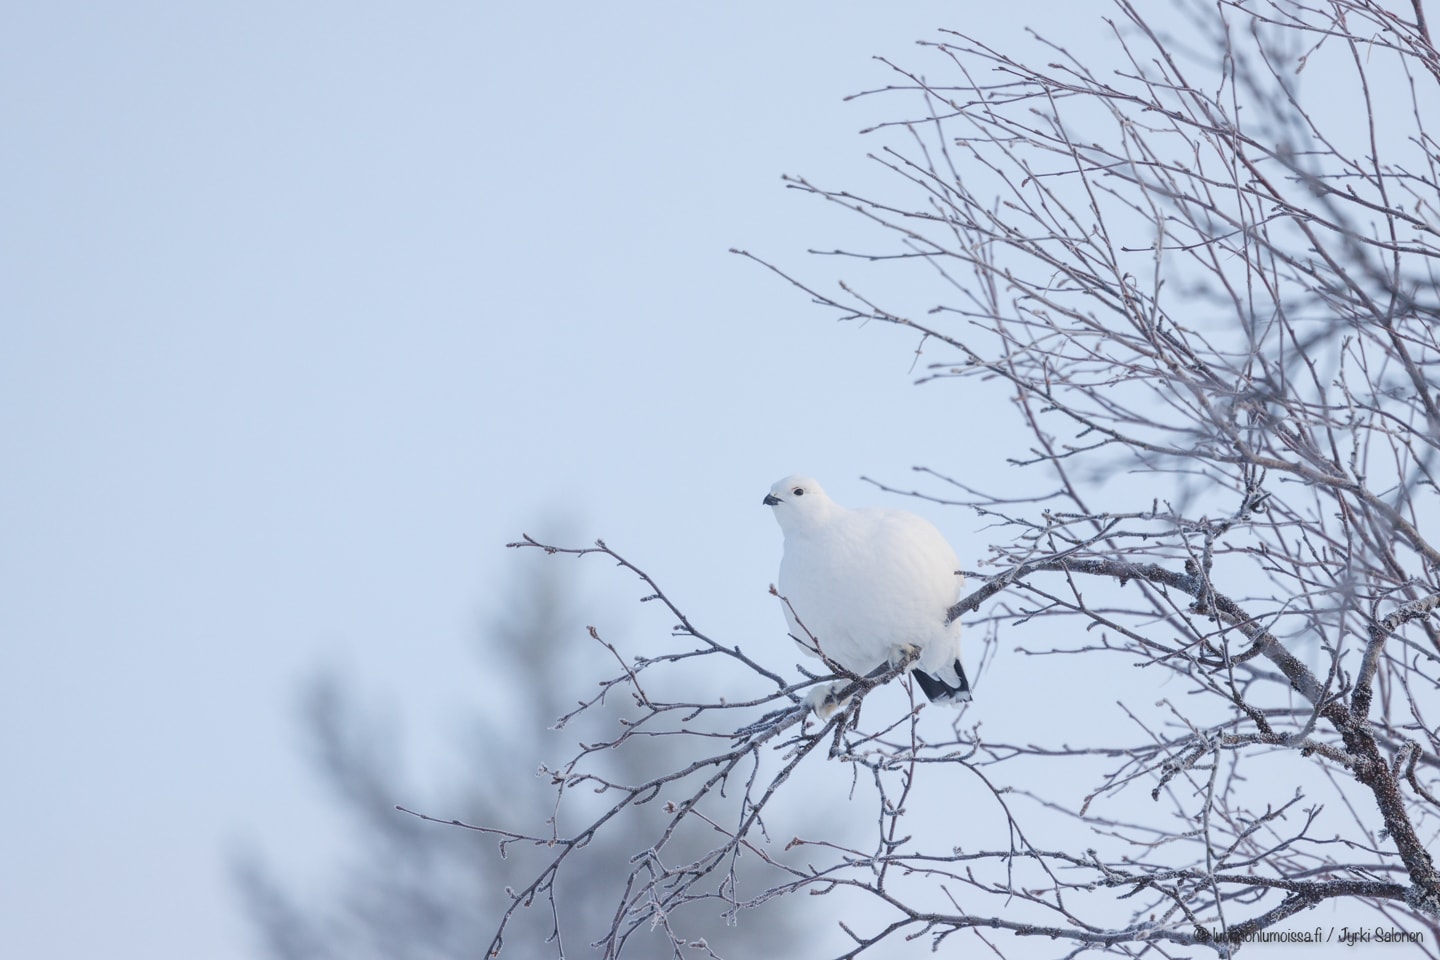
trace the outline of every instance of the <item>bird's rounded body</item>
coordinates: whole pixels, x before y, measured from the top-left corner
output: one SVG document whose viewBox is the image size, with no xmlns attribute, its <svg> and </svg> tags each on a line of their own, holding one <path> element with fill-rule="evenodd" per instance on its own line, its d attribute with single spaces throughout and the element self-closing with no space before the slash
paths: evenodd
<svg viewBox="0 0 1440 960">
<path fill-rule="evenodd" d="M 863 675 L 893 659 L 910 646 L 918 649 L 917 676 L 929 698 L 947 703 L 969 700 L 969 689 L 960 664 L 960 623 L 947 620 L 948 609 L 959 599 L 965 578 L 957 572 L 958 557 L 940 532 L 926 519 L 903 510 L 874 508 L 846 509 L 831 501 L 817 482 L 805 477 L 789 477 L 775 484 L 764 501 L 773 507 L 784 534 L 784 551 L 777 586 L 791 634 L 805 651 L 818 656 L 816 649 L 849 671 Z"/>
</svg>

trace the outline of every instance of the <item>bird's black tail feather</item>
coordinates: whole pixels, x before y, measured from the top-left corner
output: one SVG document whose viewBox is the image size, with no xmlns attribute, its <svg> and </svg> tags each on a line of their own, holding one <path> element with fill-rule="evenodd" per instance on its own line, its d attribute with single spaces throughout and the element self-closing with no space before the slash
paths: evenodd
<svg viewBox="0 0 1440 960">
<path fill-rule="evenodd" d="M 912 674 L 929 700 L 936 703 L 955 704 L 971 701 L 972 697 L 968 680 L 961 663 L 957 658 L 954 664 L 959 683 L 957 687 L 939 678 L 918 669 L 912 670 Z"/>
</svg>

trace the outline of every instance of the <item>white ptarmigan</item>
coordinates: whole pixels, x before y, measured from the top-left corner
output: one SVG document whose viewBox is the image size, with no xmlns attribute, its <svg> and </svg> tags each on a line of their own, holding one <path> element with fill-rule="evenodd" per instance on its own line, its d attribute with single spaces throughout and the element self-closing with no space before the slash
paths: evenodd
<svg viewBox="0 0 1440 960">
<path fill-rule="evenodd" d="M 811 656 L 824 655 L 859 676 L 899 661 L 911 646 L 920 652 L 912 674 L 929 700 L 955 705 L 972 699 L 960 652 L 960 622 L 946 622 L 947 611 L 959 598 L 964 581 L 957 556 L 941 533 L 926 519 L 904 510 L 875 508 L 847 509 L 833 502 L 814 479 L 794 475 L 776 482 L 762 502 L 772 508 L 784 535 L 784 550 L 777 585 L 791 637 Z M 815 689 L 808 700 L 811 707 L 826 718 L 842 705 L 831 696 L 843 683 Z"/>
</svg>

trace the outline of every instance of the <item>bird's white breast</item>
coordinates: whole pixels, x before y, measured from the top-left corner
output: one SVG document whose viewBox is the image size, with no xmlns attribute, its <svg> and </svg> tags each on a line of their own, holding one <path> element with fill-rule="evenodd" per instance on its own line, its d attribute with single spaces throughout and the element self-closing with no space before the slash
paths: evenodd
<svg viewBox="0 0 1440 960">
<path fill-rule="evenodd" d="M 883 663 L 896 647 L 912 643 L 922 649 L 921 665 L 947 666 L 958 657 L 959 625 L 945 625 L 945 612 L 958 598 L 964 579 L 954 574 L 959 561 L 941 534 L 923 518 L 903 511 L 874 509 L 838 510 L 830 522 L 813 529 L 787 533 L 778 586 L 799 619 L 828 655 L 856 673 L 864 673 Z M 804 640 L 806 636 L 791 619 L 792 633 Z"/>
</svg>

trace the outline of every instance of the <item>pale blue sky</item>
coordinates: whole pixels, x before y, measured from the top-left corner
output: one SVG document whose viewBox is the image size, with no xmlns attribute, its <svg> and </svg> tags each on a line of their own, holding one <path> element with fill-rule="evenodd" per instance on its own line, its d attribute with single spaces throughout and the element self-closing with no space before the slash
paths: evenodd
<svg viewBox="0 0 1440 960">
<path fill-rule="evenodd" d="M 7 172 L 0 190 L 0 456 L 0 753 L 5 765 L 0 851 L 1 953 L 22 958 L 237 958 L 252 955 L 223 863 L 234 838 L 253 838 L 285 868 L 321 878 L 338 845 L 326 806 L 295 746 L 294 685 L 311 668 L 339 663 L 397 707 L 422 755 L 475 697 L 467 644 L 513 559 L 502 544 L 563 517 L 576 520 L 581 543 L 600 535 L 658 576 L 712 634 L 782 640 L 781 621 L 765 591 L 778 561 L 778 531 L 758 501 L 775 478 L 800 470 L 820 477 L 841 503 L 880 502 L 859 475 L 909 484 L 914 463 L 960 472 L 977 483 L 1006 478 L 996 403 L 955 384 L 912 387 L 915 340 L 888 328 L 841 326 L 764 270 L 725 251 L 739 245 L 828 283 L 841 266 L 803 254 L 865 237 L 857 222 L 781 186 L 782 172 L 860 189 L 877 181 L 859 135 L 881 105 L 841 98 L 893 80 L 872 54 L 928 64 L 913 41 L 963 16 L 965 29 L 1005 45 L 1031 23 L 1083 43 L 1107 3 L 548 4 L 11 3 L 0 18 L 0 133 Z M 978 522 L 953 512 L 933 515 L 959 544 Z M 1090 23 L 1084 31 L 1058 23 L 1059 10 Z"/>
</svg>

